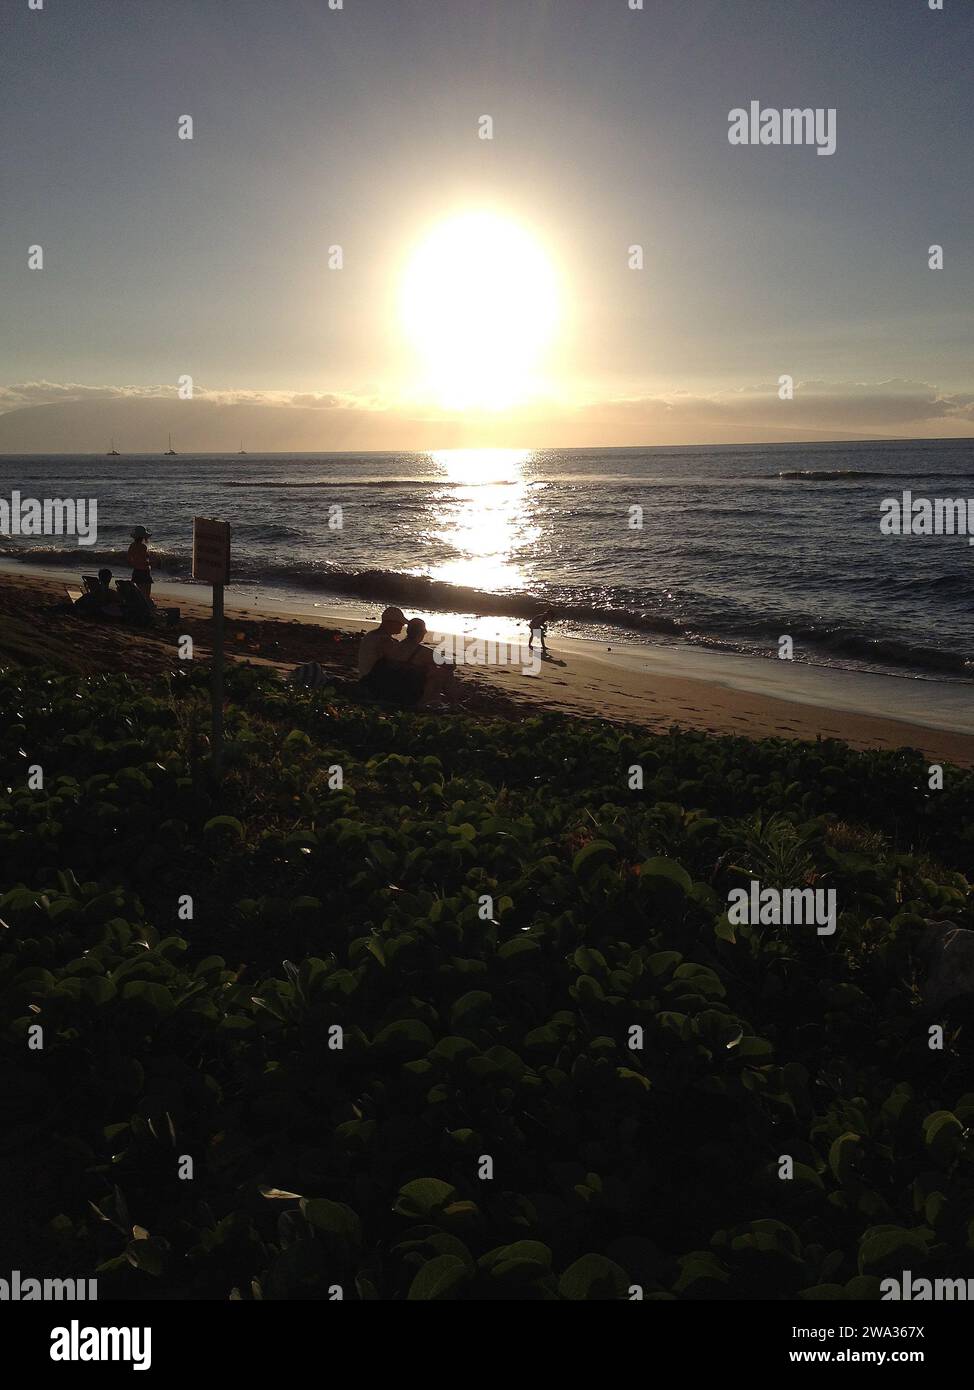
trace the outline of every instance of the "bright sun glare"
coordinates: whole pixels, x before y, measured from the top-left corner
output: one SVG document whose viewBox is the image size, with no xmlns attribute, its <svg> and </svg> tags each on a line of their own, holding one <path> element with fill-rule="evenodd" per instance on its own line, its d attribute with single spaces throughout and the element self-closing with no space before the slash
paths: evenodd
<svg viewBox="0 0 974 1390">
<path fill-rule="evenodd" d="M 537 374 L 559 318 L 557 279 L 552 263 L 537 240 L 519 224 L 492 212 L 472 211 L 455 216 L 435 227 L 411 256 L 402 285 L 401 311 L 405 331 L 422 364 L 421 391 L 450 409 L 505 409 L 526 399 L 539 388 Z"/>
</svg>

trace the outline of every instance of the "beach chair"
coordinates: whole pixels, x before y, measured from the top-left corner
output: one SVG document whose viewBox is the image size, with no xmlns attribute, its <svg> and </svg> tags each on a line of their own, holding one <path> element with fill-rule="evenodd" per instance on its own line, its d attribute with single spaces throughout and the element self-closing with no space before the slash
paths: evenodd
<svg viewBox="0 0 974 1390">
<path fill-rule="evenodd" d="M 152 623 L 156 615 L 154 607 L 133 581 L 127 580 L 116 580 L 116 588 L 121 602 L 123 619 L 145 626 Z"/>
<path fill-rule="evenodd" d="M 82 582 L 87 593 L 97 593 L 101 587 L 100 581 L 97 575 L 82 575 Z"/>
<path fill-rule="evenodd" d="M 73 604 L 80 600 L 83 595 L 81 590 L 65 584 L 65 592 L 69 601 Z"/>
</svg>

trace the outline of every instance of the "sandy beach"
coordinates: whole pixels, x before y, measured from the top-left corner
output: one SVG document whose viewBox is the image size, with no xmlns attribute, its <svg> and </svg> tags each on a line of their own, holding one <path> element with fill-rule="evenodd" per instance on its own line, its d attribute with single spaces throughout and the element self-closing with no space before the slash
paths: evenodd
<svg viewBox="0 0 974 1390">
<path fill-rule="evenodd" d="M 964 687 L 955 692 L 956 727 L 933 727 L 951 721 L 951 706 L 924 705 L 924 695 L 933 696 L 932 684 L 841 672 L 781 672 L 782 662 L 747 663 L 664 647 L 657 652 L 551 637 L 549 657 L 534 676 L 513 665 L 464 667 L 461 677 L 467 709 L 515 718 L 540 709 L 631 724 L 658 731 L 677 726 L 713 734 L 810 740 L 835 737 L 855 748 L 918 748 L 933 760 L 974 767 L 974 729 L 961 711 Z M 178 636 L 191 634 L 197 654 L 206 660 L 210 647 L 211 623 L 206 590 L 162 583 L 154 590 L 158 606 L 179 606 L 182 616 L 177 626 L 152 632 L 78 619 L 66 606 L 65 586 L 75 579 L 18 569 L 0 570 L 0 611 L 3 621 L 0 656 L 35 665 L 47 661 L 85 671 L 123 671 L 136 676 L 173 668 Z M 339 678 L 354 680 L 357 636 L 378 619 L 364 608 L 361 619 L 338 612 L 284 612 L 262 592 L 256 605 L 227 594 L 226 650 L 231 660 L 270 665 L 283 671 L 313 659 Z M 892 717 L 880 709 L 884 699 L 906 695 L 915 697 L 909 719 Z M 857 699 L 875 698 L 878 710 L 848 708 Z M 753 688 L 761 680 L 768 690 Z"/>
</svg>

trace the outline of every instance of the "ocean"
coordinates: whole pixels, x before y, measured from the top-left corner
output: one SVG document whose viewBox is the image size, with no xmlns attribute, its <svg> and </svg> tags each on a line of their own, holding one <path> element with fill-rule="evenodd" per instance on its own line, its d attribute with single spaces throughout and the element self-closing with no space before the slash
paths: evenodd
<svg viewBox="0 0 974 1390">
<path fill-rule="evenodd" d="M 97 498 L 98 542 L 79 549 L 69 537 L 0 536 L 0 559 L 81 572 L 106 564 L 123 573 L 128 533 L 136 523 L 149 527 L 157 581 L 189 579 L 193 515 L 223 518 L 233 525 L 233 590 L 252 598 L 277 595 L 370 611 L 395 602 L 411 613 L 519 620 L 546 606 L 556 608 L 552 632 L 611 640 L 677 643 L 776 658 L 781 636 L 792 637 L 796 662 L 960 680 L 974 679 L 974 551 L 966 535 L 884 535 L 880 531 L 881 503 L 908 490 L 918 499 L 968 498 L 974 526 L 974 449 L 966 441 L 895 441 L 751 446 L 576 450 L 458 450 L 428 453 L 277 455 L 0 457 L 0 496 Z"/>
</svg>

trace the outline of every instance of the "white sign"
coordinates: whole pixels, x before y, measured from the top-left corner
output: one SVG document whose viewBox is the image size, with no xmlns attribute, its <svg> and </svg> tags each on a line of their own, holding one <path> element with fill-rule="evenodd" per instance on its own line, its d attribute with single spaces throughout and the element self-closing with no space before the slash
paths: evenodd
<svg viewBox="0 0 974 1390">
<path fill-rule="evenodd" d="M 227 522 L 198 517 L 194 519 L 192 577 L 214 585 L 222 585 L 229 582 L 231 528 Z"/>
</svg>

